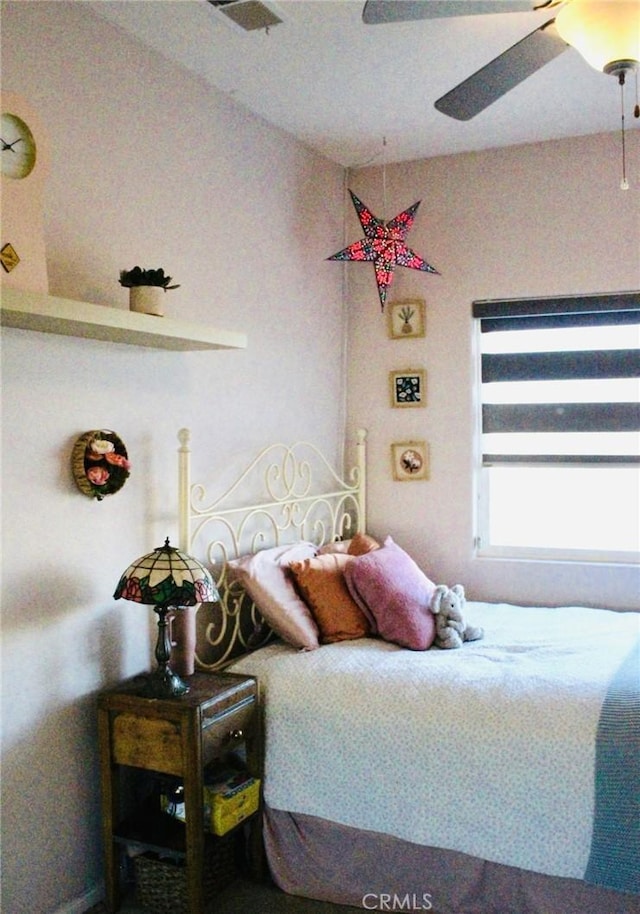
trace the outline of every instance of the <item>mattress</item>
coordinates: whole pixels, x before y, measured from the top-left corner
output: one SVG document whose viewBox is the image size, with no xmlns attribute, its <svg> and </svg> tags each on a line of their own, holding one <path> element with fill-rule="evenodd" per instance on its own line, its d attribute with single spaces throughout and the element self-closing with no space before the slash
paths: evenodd
<svg viewBox="0 0 640 914">
<path fill-rule="evenodd" d="M 465 614 L 470 623 L 484 626 L 485 638 L 456 650 L 409 651 L 371 637 L 324 646 L 304 653 L 278 642 L 238 661 L 232 670 L 257 675 L 265 701 L 265 800 L 269 808 L 308 817 L 551 876 L 584 880 L 592 853 L 596 816 L 598 739 L 603 706 L 619 671 L 626 666 L 640 631 L 640 615 L 580 607 L 527 607 L 467 602 Z M 638 777 L 639 754 L 627 746 L 632 763 L 627 764 L 630 788 Z M 620 866 L 610 861 L 601 870 L 600 885 Z M 637 824 L 627 843 L 631 850 L 638 839 Z M 638 879 L 638 862 L 631 863 L 631 881 Z"/>
</svg>

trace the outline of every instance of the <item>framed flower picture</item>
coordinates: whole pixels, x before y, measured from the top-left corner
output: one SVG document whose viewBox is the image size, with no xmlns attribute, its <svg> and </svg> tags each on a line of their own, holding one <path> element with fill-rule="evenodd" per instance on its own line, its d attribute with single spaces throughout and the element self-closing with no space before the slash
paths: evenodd
<svg viewBox="0 0 640 914">
<path fill-rule="evenodd" d="M 423 407 L 426 403 L 426 378 L 424 369 L 406 369 L 408 370 L 390 371 L 389 378 L 390 394 L 392 407 L 404 408 Z"/>
<path fill-rule="evenodd" d="M 426 332 L 425 315 L 425 301 L 421 299 L 411 299 L 392 302 L 387 306 L 389 335 L 392 339 L 403 339 L 424 337 Z"/>
<path fill-rule="evenodd" d="M 391 447 L 393 478 L 398 481 L 425 480 L 429 479 L 429 450 L 426 441 L 408 441 L 393 443 Z"/>
</svg>

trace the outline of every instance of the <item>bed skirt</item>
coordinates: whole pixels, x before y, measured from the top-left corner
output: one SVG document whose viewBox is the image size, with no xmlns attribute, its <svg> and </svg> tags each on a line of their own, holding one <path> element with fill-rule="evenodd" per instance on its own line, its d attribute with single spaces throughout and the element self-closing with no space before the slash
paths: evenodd
<svg viewBox="0 0 640 914">
<path fill-rule="evenodd" d="M 640 914 L 640 896 L 592 886 L 579 880 L 548 876 L 485 861 L 458 852 L 422 846 L 374 832 L 362 831 L 311 816 L 266 808 L 264 822 L 265 849 L 273 880 L 286 893 L 371 910 L 415 912 L 431 911 L 435 914 Z"/>
</svg>

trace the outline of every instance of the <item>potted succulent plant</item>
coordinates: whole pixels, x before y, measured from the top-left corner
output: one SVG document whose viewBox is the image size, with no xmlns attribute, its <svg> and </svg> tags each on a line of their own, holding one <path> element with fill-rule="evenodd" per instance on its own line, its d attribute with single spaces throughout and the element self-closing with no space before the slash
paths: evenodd
<svg viewBox="0 0 640 914">
<path fill-rule="evenodd" d="M 123 286 L 130 289 L 130 310 L 159 316 L 163 316 L 162 297 L 160 293 L 180 287 L 178 284 L 170 284 L 173 277 L 165 275 L 163 268 L 153 269 L 142 269 L 139 265 L 129 270 L 121 270 L 119 282 Z"/>
</svg>

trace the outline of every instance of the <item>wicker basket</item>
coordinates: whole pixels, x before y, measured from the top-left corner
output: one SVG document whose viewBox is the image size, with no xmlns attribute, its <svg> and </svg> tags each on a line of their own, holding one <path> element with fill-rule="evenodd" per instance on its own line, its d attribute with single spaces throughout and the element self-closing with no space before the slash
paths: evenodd
<svg viewBox="0 0 640 914">
<path fill-rule="evenodd" d="M 134 863 L 137 904 L 155 914 L 188 914 L 186 867 L 183 863 L 160 858 L 154 853 L 145 853 L 135 857 Z M 205 846 L 203 874 L 203 886 L 206 907 L 215 904 L 215 894 L 234 881 L 239 872 L 238 832 L 225 837 L 207 839 Z"/>
</svg>

